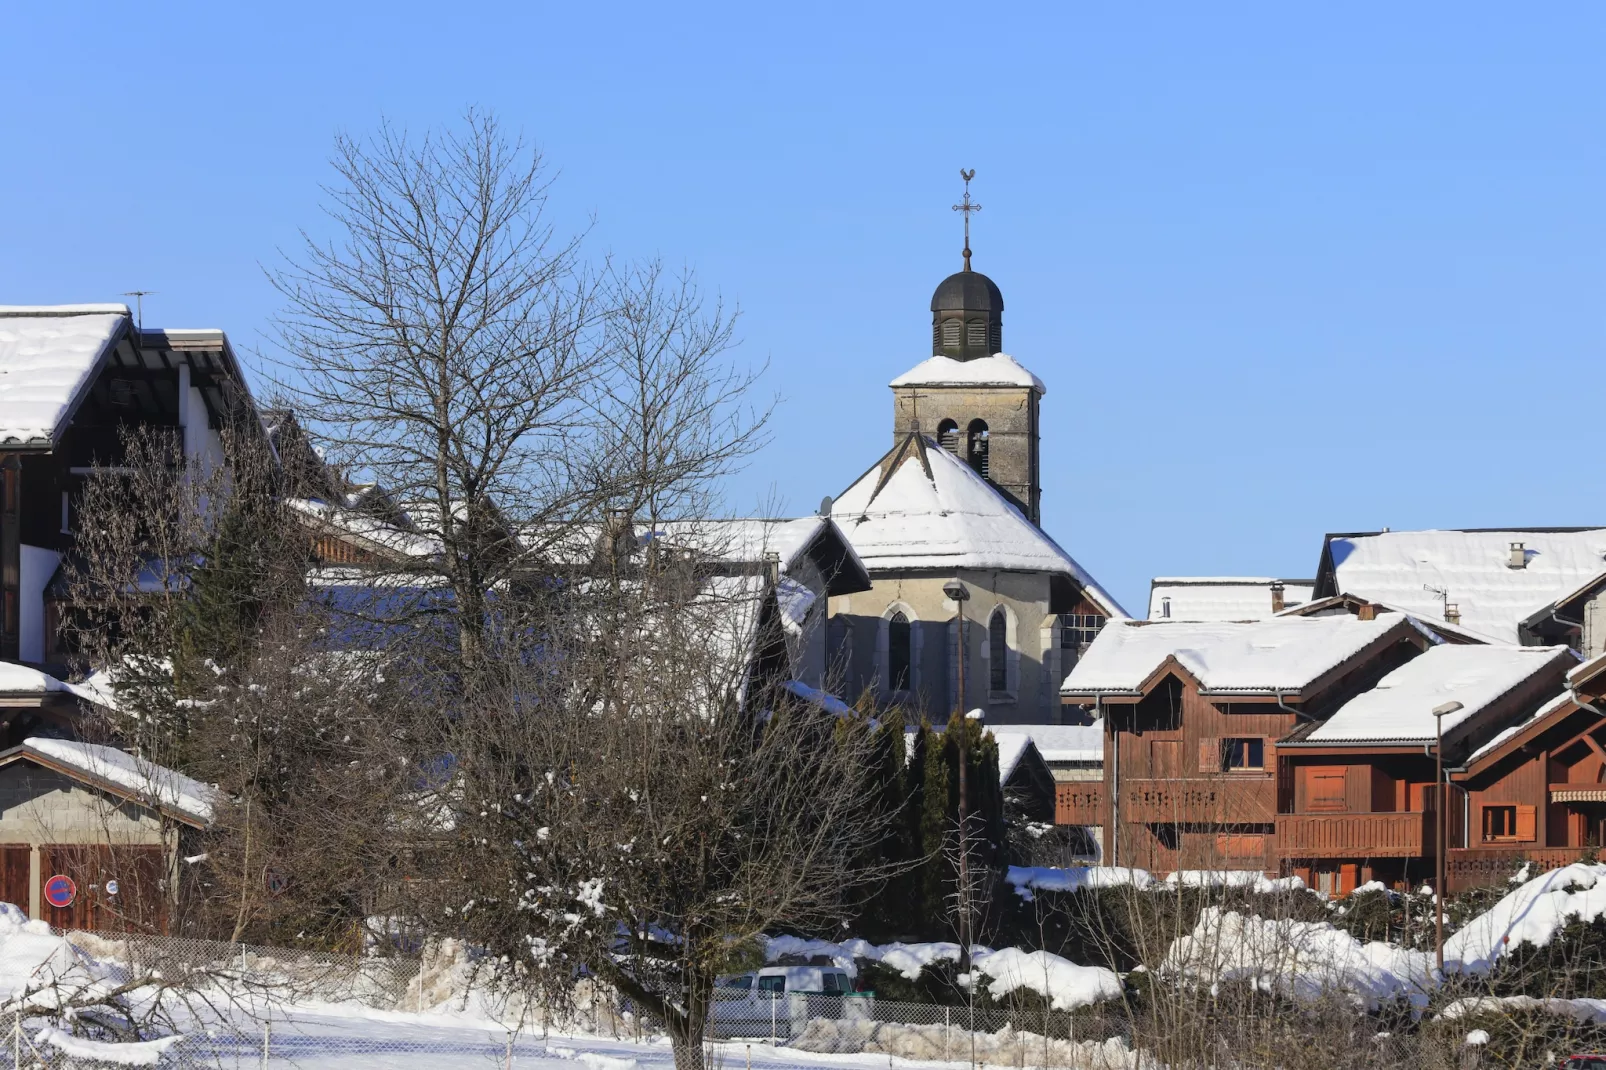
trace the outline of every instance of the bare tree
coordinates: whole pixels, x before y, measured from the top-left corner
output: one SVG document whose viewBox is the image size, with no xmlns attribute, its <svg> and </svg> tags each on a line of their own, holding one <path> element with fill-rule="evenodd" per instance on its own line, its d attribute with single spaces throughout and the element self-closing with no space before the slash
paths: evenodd
<svg viewBox="0 0 1606 1070">
<path fill-rule="evenodd" d="M 503 696 L 480 695 L 475 715 L 452 722 L 458 816 L 440 851 L 453 870 L 419 884 L 421 894 L 438 897 L 426 914 L 452 918 L 471 941 L 490 950 L 504 983 L 534 988 L 548 1006 L 561 1004 L 582 967 L 668 1026 L 680 1068 L 698 1068 L 717 975 L 731 969 L 742 947 L 776 926 L 827 933 L 838 927 L 855 891 L 880 876 L 861 861 L 884 834 L 885 816 L 867 801 L 876 758 L 871 724 L 855 716 L 837 717 L 790 698 L 774 665 L 784 655 L 770 579 L 763 576 L 700 576 L 686 557 L 643 553 L 621 568 L 599 568 L 573 585 L 580 591 L 552 656 L 563 668 L 535 665 Z"/>
</svg>

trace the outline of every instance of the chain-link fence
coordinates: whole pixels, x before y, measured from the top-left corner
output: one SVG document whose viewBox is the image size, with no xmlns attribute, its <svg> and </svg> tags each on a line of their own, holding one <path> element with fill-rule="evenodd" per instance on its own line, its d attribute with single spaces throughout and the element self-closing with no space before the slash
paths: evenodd
<svg viewBox="0 0 1606 1070">
<path fill-rule="evenodd" d="M 467 1014 L 420 1014 L 432 1010 L 464 1010 L 463 974 L 417 956 L 336 954 L 173 938 L 72 932 L 63 935 L 91 958 L 119 967 L 110 983 L 130 990 L 65 1014 L 51 1011 L 50 992 L 40 990 L 24 1013 L 1 1016 L 0 1070 L 147 1065 L 185 1070 L 203 1067 L 338 1070 L 349 1067 L 517 1068 L 577 1060 L 587 1070 L 670 1070 L 674 1060 L 662 1024 L 596 988 L 565 1024 L 579 1035 L 561 1035 L 540 1025 L 509 1029 Z M 995 1066 L 1110 1069 L 1134 1065 L 1124 1042 L 1125 1021 L 1100 1007 L 1058 1012 L 1039 999 L 1010 1006 L 938 1005 L 877 1000 L 872 994 L 755 993 L 716 1001 L 708 1020 L 706 1062 L 711 1070 L 832 1066 L 829 1056 L 844 1055 L 843 1066 L 860 1065 L 865 1055 Z M 141 989 L 164 989 L 161 1015 L 122 1013 L 127 1001 L 148 999 Z M 154 1022 L 160 1040 L 139 1042 L 135 1033 Z"/>
</svg>

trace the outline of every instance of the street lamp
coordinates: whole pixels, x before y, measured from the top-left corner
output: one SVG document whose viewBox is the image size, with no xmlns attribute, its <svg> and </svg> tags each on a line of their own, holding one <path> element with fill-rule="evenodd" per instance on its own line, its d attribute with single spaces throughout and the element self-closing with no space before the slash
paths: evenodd
<svg viewBox="0 0 1606 1070">
<path fill-rule="evenodd" d="M 1443 973 L 1443 908 L 1447 870 L 1445 857 L 1446 819 L 1447 804 L 1442 751 L 1443 735 L 1442 717 L 1462 710 L 1465 705 L 1459 701 L 1449 701 L 1436 707 L 1431 711 L 1436 721 L 1436 817 L 1435 821 L 1436 843 L 1435 904 L 1436 948 L 1436 964 L 1441 978 Z"/>
<path fill-rule="evenodd" d="M 965 722 L 965 604 L 971 595 L 964 583 L 956 578 L 945 583 L 943 590 L 945 596 L 956 603 L 958 631 L 956 646 L 957 676 L 957 693 L 955 715 L 950 718 L 949 727 L 957 726 L 956 742 L 959 772 L 958 797 L 959 845 L 960 968 L 967 973 L 970 969 L 970 957 L 968 861 L 968 827 L 967 726 Z"/>
</svg>

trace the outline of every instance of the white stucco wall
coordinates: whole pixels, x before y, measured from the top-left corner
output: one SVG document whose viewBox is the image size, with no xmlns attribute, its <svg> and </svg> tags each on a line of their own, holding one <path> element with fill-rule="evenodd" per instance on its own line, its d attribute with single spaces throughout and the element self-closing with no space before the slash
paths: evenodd
<svg viewBox="0 0 1606 1070">
<path fill-rule="evenodd" d="M 19 620 L 19 659 L 24 662 L 40 663 L 44 660 L 46 643 L 43 593 L 60 562 L 60 552 L 24 544 L 20 546 Z"/>
</svg>

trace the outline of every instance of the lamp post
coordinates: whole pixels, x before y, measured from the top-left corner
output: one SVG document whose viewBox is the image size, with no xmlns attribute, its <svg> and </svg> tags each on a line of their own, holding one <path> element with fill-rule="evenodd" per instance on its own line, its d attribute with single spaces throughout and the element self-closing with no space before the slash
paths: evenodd
<svg viewBox="0 0 1606 1070">
<path fill-rule="evenodd" d="M 1435 901 L 1436 963 L 1439 974 L 1443 974 L 1443 908 L 1447 870 L 1445 852 L 1447 800 L 1445 796 L 1444 771 L 1442 751 L 1443 735 L 1442 717 L 1463 710 L 1463 702 L 1449 701 L 1436 707 L 1431 711 L 1436 721 L 1436 778 L 1435 803 L 1437 811 L 1435 821 L 1436 845 Z"/>
<path fill-rule="evenodd" d="M 968 823 L 967 730 L 965 711 L 965 663 L 966 659 L 965 636 L 965 604 L 971 596 L 965 585 L 957 578 L 947 582 L 943 589 L 944 595 L 956 603 L 958 632 L 956 641 L 957 691 L 955 714 L 950 721 L 950 727 L 957 725 L 956 743 L 958 758 L 959 889 L 960 923 L 959 927 L 960 965 L 962 972 L 970 972 L 968 856 Z"/>
</svg>

